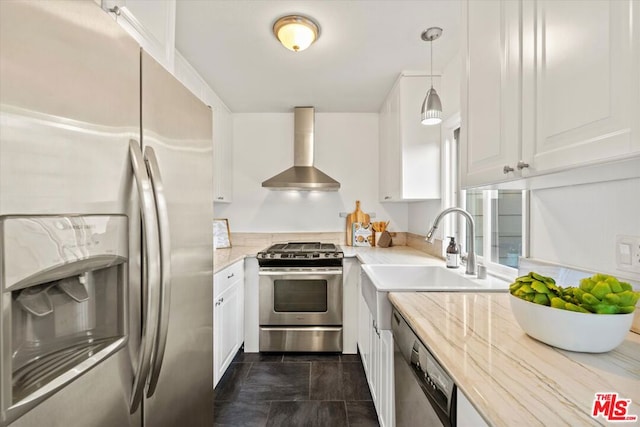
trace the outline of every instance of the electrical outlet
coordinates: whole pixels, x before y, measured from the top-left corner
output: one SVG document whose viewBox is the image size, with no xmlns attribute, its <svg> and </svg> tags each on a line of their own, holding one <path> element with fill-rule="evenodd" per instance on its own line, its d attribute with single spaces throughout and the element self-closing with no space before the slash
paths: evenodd
<svg viewBox="0 0 640 427">
<path fill-rule="evenodd" d="M 617 268 L 621 270 L 640 273 L 640 237 L 636 236 L 622 235 L 616 235 L 616 262 Z"/>
</svg>

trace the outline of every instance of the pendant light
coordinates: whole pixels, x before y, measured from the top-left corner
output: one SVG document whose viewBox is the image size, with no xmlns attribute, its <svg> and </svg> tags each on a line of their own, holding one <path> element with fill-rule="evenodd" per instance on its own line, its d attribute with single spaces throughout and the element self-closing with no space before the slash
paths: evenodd
<svg viewBox="0 0 640 427">
<path fill-rule="evenodd" d="M 273 24 L 273 32 L 277 39 L 281 42 L 283 46 L 292 51 L 297 52 L 304 50 L 310 46 L 319 37 L 319 26 L 310 18 L 300 15 L 288 15 L 280 18 Z"/>
<path fill-rule="evenodd" d="M 440 99 L 436 91 L 433 87 L 433 67 L 432 42 L 440 37 L 442 33 L 442 28 L 436 27 L 430 27 L 421 34 L 421 39 L 424 41 L 429 41 L 431 50 L 431 86 L 426 95 L 421 108 L 421 123 L 424 125 L 435 125 L 441 123 L 442 119 L 442 107 Z"/>
</svg>

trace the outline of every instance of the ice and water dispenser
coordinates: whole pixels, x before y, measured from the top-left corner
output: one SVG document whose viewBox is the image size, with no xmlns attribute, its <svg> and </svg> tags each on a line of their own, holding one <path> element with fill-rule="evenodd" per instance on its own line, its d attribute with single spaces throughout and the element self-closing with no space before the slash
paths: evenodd
<svg viewBox="0 0 640 427">
<path fill-rule="evenodd" d="M 12 381 L 2 381 L 2 409 L 5 416 L 22 405 L 25 401 L 33 403 L 55 391 L 124 345 L 126 338 L 128 235 L 128 221 L 125 215 L 88 215 L 84 216 L 0 216 L 0 297 L 2 338 L 0 342 L 0 366 L 2 377 Z"/>
</svg>

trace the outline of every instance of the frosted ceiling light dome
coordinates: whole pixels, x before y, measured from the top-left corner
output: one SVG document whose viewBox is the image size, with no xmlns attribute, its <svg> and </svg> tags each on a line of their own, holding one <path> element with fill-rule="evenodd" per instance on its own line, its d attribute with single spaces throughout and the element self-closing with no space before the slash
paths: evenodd
<svg viewBox="0 0 640 427">
<path fill-rule="evenodd" d="M 277 39 L 289 50 L 297 52 L 304 50 L 310 46 L 319 37 L 319 27 L 314 21 L 307 17 L 300 15 L 290 15 L 279 18 L 273 26 L 273 32 Z"/>
</svg>

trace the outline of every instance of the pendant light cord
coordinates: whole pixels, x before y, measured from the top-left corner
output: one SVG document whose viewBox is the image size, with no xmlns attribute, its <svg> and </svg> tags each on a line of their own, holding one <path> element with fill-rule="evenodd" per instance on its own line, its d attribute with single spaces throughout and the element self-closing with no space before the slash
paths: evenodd
<svg viewBox="0 0 640 427">
<path fill-rule="evenodd" d="M 433 64 L 432 45 L 433 41 L 431 38 L 430 43 L 430 59 L 431 81 L 431 89 L 433 89 Z"/>
</svg>

